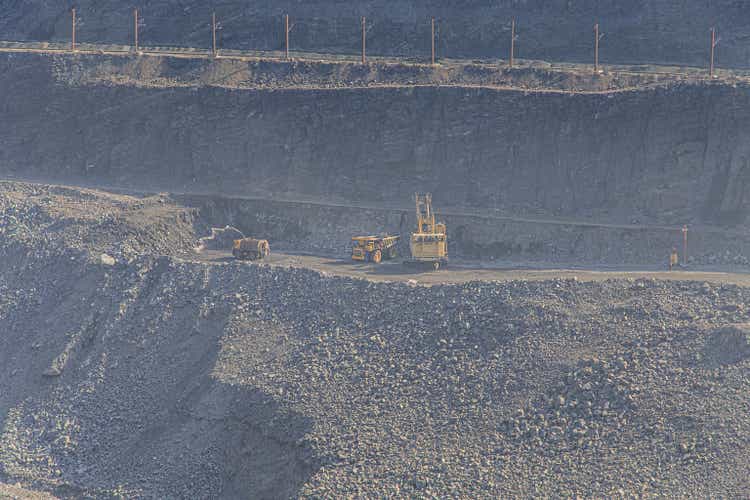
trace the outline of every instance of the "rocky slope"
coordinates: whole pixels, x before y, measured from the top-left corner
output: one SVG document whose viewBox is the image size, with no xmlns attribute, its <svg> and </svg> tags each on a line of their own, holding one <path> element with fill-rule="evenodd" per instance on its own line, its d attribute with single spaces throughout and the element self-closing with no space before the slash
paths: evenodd
<svg viewBox="0 0 750 500">
<path fill-rule="evenodd" d="M 106 253 L 117 262 L 126 263 L 142 254 L 157 254 L 184 255 L 190 253 L 195 240 L 192 232 L 196 211 L 177 206 L 165 195 L 136 198 L 98 191 L 64 187 L 0 182 L 0 215 L 0 232 L 4 244 L 15 248 L 30 261 L 43 260 L 49 255 L 77 252 L 79 257 L 84 259 Z"/>
<path fill-rule="evenodd" d="M 0 481 L 46 490 L 59 496 L 200 497 L 378 496 L 397 495 L 485 497 L 586 495 L 746 496 L 750 421 L 750 348 L 748 338 L 750 291 L 735 286 L 655 281 L 473 283 L 429 288 L 328 277 L 302 269 L 278 269 L 244 263 L 202 264 L 188 259 L 194 233 L 187 212 L 165 199 L 139 199 L 84 191 L 6 184 L 0 199 L 0 332 Z M 162 224 L 166 213 L 186 222 Z M 133 254 L 111 235 L 123 234 Z M 101 258 L 102 251 L 117 258 L 112 262 Z"/>
<path fill-rule="evenodd" d="M 225 89 L 205 85 L 144 87 L 107 83 L 81 84 L 78 77 L 90 61 L 86 58 L 7 54 L 0 57 L 0 87 L 5 97 L 0 105 L 6 119 L 0 122 L 0 175 L 168 190 L 364 203 L 371 202 L 408 207 L 414 191 L 431 191 L 439 206 L 502 210 L 506 214 L 535 214 L 677 224 L 699 221 L 742 222 L 749 208 L 746 195 L 750 169 L 747 162 L 748 88 L 742 84 L 677 84 L 664 88 L 589 94 L 452 87 L 395 87 L 364 89 Z"/>
<path fill-rule="evenodd" d="M 283 13 L 291 15 L 294 27 L 291 37 L 292 49 L 357 53 L 360 46 L 360 16 L 367 16 L 369 23 L 368 46 L 372 54 L 401 54 L 427 56 L 430 50 L 430 17 L 436 17 L 438 26 L 438 53 L 450 57 L 507 57 L 511 17 L 518 18 L 518 54 L 527 58 L 591 62 L 593 57 L 593 24 L 599 21 L 606 36 L 602 41 L 602 58 L 608 62 L 631 63 L 655 62 L 706 66 L 708 60 L 709 28 L 717 25 L 721 38 L 718 61 L 729 66 L 748 66 L 750 47 L 747 43 L 749 14 L 744 2 L 731 0 L 712 1 L 636 0 L 624 4 L 614 0 L 536 0 L 530 1 L 502 0 L 491 2 L 476 0 L 447 1 L 359 0 L 345 3 L 319 0 L 300 3 L 290 0 L 267 2 L 231 0 L 208 2 L 192 0 L 150 0 L 139 2 L 144 25 L 141 30 L 141 43 L 155 45 L 210 46 L 210 13 L 215 10 L 223 27 L 219 32 L 220 43 L 226 47 L 277 50 L 283 47 Z M 42 0 L 2 0 L 0 4 L 0 39 L 70 40 L 70 7 L 76 6 L 80 17 L 79 40 L 129 44 L 132 39 L 132 5 L 112 0 L 88 0 L 53 2 Z"/>
</svg>

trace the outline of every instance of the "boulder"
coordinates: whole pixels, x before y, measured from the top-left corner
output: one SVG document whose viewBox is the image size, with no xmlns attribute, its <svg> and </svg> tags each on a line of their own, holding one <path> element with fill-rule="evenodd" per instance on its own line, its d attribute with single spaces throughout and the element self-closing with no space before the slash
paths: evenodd
<svg viewBox="0 0 750 500">
<path fill-rule="evenodd" d="M 707 340 L 705 350 L 705 359 L 707 363 L 715 365 L 725 365 L 738 363 L 750 357 L 750 324 L 738 324 L 718 328 L 711 333 Z"/>
</svg>

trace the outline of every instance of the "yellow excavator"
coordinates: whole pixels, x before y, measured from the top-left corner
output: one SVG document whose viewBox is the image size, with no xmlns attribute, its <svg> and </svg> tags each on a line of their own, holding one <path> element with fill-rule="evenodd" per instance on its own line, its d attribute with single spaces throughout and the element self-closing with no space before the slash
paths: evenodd
<svg viewBox="0 0 750 500">
<path fill-rule="evenodd" d="M 430 264 L 437 271 L 441 265 L 447 264 L 448 256 L 446 224 L 442 223 L 436 223 L 435 215 L 432 209 L 432 198 L 430 193 L 421 195 L 415 194 L 416 207 L 417 229 L 411 236 L 410 242 L 411 258 L 411 263 L 421 263 Z"/>
</svg>

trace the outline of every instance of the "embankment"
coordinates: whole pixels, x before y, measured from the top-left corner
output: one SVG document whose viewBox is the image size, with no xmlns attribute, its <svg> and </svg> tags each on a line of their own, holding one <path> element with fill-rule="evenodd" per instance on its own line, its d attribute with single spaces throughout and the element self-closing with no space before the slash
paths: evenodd
<svg viewBox="0 0 750 500">
<path fill-rule="evenodd" d="M 0 124 L 0 175 L 162 190 L 247 195 L 286 199 L 385 204 L 408 208 L 414 191 L 431 191 L 440 208 L 498 209 L 504 214 L 530 214 L 678 224 L 700 221 L 739 222 L 747 216 L 750 175 L 750 146 L 745 139 L 750 131 L 750 91 L 743 85 L 689 83 L 641 90 L 595 93 L 509 90 L 452 86 L 327 89 L 230 89 L 196 81 L 194 86 L 87 83 L 76 77 L 89 63 L 88 58 L 13 54 L 0 57 L 3 120 Z"/>
</svg>

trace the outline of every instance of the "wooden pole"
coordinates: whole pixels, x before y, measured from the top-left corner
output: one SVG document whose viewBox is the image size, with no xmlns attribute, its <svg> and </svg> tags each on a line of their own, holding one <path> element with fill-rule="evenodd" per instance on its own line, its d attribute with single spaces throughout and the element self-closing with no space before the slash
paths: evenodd
<svg viewBox="0 0 750 500">
<path fill-rule="evenodd" d="M 431 44 L 431 51 L 432 55 L 431 60 L 433 67 L 436 63 L 436 57 L 435 34 L 435 21 L 434 16 L 431 20 L 431 29 L 432 33 Z"/>
<path fill-rule="evenodd" d="M 289 14 L 285 15 L 285 48 L 286 58 L 288 61 L 290 57 L 289 52 L 290 54 L 289 47 Z"/>
<path fill-rule="evenodd" d="M 599 69 L 599 25 L 600 24 L 596 23 L 594 28 L 595 34 L 595 61 L 594 70 L 598 75 Z"/>
<path fill-rule="evenodd" d="M 509 67 L 512 68 L 514 64 L 514 60 L 515 38 L 515 18 L 512 19 L 511 34 L 511 41 L 510 52 Z"/>
<path fill-rule="evenodd" d="M 363 15 L 361 22 L 362 22 L 362 65 L 366 64 L 366 19 Z"/>
<path fill-rule="evenodd" d="M 683 265 L 687 267 L 688 261 L 688 229 L 687 225 L 684 225 L 682 229 L 683 239 Z"/>
<path fill-rule="evenodd" d="M 715 27 L 711 27 L 711 40 L 710 63 L 710 77 L 714 77 L 714 61 L 716 42 L 716 31 Z"/>
<path fill-rule="evenodd" d="M 134 10 L 134 48 L 137 53 L 139 49 L 139 27 L 138 10 L 136 7 Z"/>
<path fill-rule="evenodd" d="M 217 57 L 217 53 L 216 32 L 216 19 L 215 12 L 213 12 L 212 15 L 212 49 L 213 57 Z"/>
<path fill-rule="evenodd" d="M 71 12 L 72 16 L 72 32 L 71 47 L 72 51 L 76 51 L 76 10 L 74 7 Z"/>
<path fill-rule="evenodd" d="M 441 39 L 440 26 L 441 26 L 439 22 L 436 22 L 435 27 L 435 54 L 436 62 L 439 60 L 440 56 L 440 43 Z"/>
</svg>

